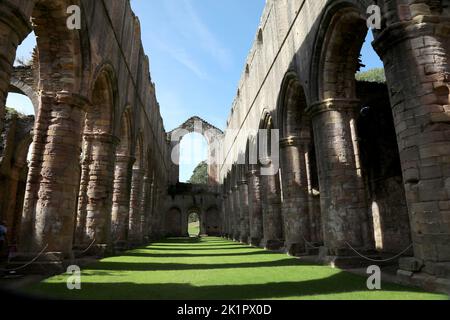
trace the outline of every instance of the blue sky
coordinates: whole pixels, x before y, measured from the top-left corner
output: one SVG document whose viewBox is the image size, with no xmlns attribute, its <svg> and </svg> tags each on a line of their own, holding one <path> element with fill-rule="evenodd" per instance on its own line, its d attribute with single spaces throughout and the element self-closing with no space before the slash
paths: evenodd
<svg viewBox="0 0 450 320">
<path fill-rule="evenodd" d="M 156 91 L 166 131 L 170 131 L 192 116 L 197 115 L 223 130 L 236 92 L 239 79 L 256 33 L 265 0 L 131 0 L 133 10 L 141 21 L 142 41 L 146 52 L 149 56 L 152 79 L 156 84 Z M 182 139 L 181 156 L 183 162 L 180 167 L 180 181 L 189 179 L 194 168 L 206 155 L 205 141 L 202 136 L 193 134 Z M 28 114 L 33 113 L 30 102 L 18 95 L 10 95 L 6 104 Z M 378 67 L 381 63 L 371 47 L 370 42 L 366 42 L 362 52 L 366 68 Z M 17 57 L 27 59 L 35 43 L 32 35 L 19 48 Z M 193 152 L 195 145 L 202 145 L 202 152 Z"/>
</svg>

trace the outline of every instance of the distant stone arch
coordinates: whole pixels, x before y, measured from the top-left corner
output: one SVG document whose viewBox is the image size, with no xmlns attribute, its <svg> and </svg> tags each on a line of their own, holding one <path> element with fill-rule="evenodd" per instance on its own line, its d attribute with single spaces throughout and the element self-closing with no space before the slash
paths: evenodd
<svg viewBox="0 0 450 320">
<path fill-rule="evenodd" d="M 222 138 L 224 133 L 220 130 L 199 117 L 194 116 L 175 129 L 168 133 L 168 137 L 170 141 L 171 149 L 171 157 L 173 164 L 173 179 L 172 183 L 178 182 L 179 174 L 179 168 L 178 164 L 180 159 L 180 143 L 184 136 L 191 133 L 198 133 L 205 137 L 208 145 L 208 169 L 209 185 L 217 185 L 219 182 L 220 151 Z"/>
</svg>

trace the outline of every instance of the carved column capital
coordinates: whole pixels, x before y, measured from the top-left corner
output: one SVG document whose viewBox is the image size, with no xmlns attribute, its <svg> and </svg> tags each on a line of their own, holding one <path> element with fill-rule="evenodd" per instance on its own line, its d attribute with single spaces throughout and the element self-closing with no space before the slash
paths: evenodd
<svg viewBox="0 0 450 320">
<path fill-rule="evenodd" d="M 88 99 L 78 94 L 67 92 L 69 91 L 61 91 L 56 93 L 56 102 L 59 104 L 67 104 L 71 106 L 76 107 L 84 111 L 86 111 L 90 103 Z"/>
<path fill-rule="evenodd" d="M 238 186 L 247 185 L 248 184 L 247 180 L 240 180 L 242 181 L 238 181 Z"/>
<path fill-rule="evenodd" d="M 360 99 L 342 98 L 329 98 L 331 99 L 326 99 L 322 101 L 314 103 L 305 110 L 310 116 L 312 118 L 322 113 L 332 111 L 349 111 L 353 112 L 357 110 L 357 108 L 361 103 Z"/>
<path fill-rule="evenodd" d="M 98 132 L 85 132 L 83 136 L 85 141 L 90 141 L 90 142 L 94 141 L 98 141 L 107 143 L 111 143 L 115 145 L 119 145 L 120 141 L 116 136 L 106 133 Z"/>
</svg>

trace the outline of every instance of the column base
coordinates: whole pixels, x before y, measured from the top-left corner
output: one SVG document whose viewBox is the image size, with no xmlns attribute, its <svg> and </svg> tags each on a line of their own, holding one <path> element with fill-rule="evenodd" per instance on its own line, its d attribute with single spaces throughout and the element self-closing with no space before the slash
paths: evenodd
<svg viewBox="0 0 450 320">
<path fill-rule="evenodd" d="M 116 253 L 119 252 L 123 252 L 128 250 L 129 249 L 129 245 L 128 241 L 122 240 L 121 240 L 114 243 L 114 250 Z"/>
<path fill-rule="evenodd" d="M 285 245 L 286 253 L 292 256 L 310 255 L 307 251 L 305 246 L 304 243 L 286 243 Z"/>
<path fill-rule="evenodd" d="M 251 246 L 259 247 L 261 243 L 261 238 L 257 237 L 249 237 L 248 241 Z"/>
<path fill-rule="evenodd" d="M 55 275 L 63 273 L 70 264 L 69 260 L 64 260 L 64 254 L 60 252 L 49 252 L 43 254 L 36 259 L 39 253 L 18 253 L 13 257 L 10 260 L 6 267 L 9 272 L 15 272 L 21 274 L 44 275 L 49 275 L 47 276 Z"/>
<path fill-rule="evenodd" d="M 274 251 L 282 249 L 284 246 L 284 241 L 280 240 L 265 240 L 265 239 L 261 242 L 261 246 L 266 249 Z"/>
<path fill-rule="evenodd" d="M 111 245 L 105 244 L 96 244 L 89 247 L 89 243 L 84 245 L 78 245 L 73 248 L 73 251 L 75 258 L 80 258 L 88 256 L 99 258 L 103 258 L 114 254 L 114 249 Z"/>
<path fill-rule="evenodd" d="M 240 238 L 239 242 L 243 243 L 244 244 L 249 244 L 249 237 L 244 235 L 245 236 L 240 236 Z"/>
<path fill-rule="evenodd" d="M 423 261 L 419 259 L 412 257 L 404 257 L 399 259 L 399 269 L 405 272 L 414 273 L 422 272 L 439 278 L 450 279 L 450 262 L 439 262 Z"/>
</svg>

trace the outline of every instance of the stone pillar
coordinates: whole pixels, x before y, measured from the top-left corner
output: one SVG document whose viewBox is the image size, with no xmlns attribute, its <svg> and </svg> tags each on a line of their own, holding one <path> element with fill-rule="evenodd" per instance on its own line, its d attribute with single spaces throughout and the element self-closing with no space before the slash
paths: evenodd
<svg viewBox="0 0 450 320">
<path fill-rule="evenodd" d="M 233 234 L 232 236 L 234 241 L 239 241 L 240 237 L 240 228 L 241 210 L 239 192 L 238 186 L 236 185 L 232 187 L 233 201 Z"/>
<path fill-rule="evenodd" d="M 441 11 L 436 8 L 443 5 L 445 1 L 435 1 L 436 9 L 423 2 L 403 6 L 403 14 L 396 14 L 396 8 L 389 8 L 393 11 L 390 17 L 401 20 L 390 23 L 376 38 L 374 46 L 384 62 L 399 148 L 414 248 L 414 259 L 401 259 L 399 268 L 412 272 L 421 270 L 434 275 L 448 277 L 450 273 L 450 133 L 450 27 L 448 11 Z"/>
<path fill-rule="evenodd" d="M 306 167 L 303 148 L 304 144 L 300 137 L 292 136 L 280 140 L 283 193 L 282 213 L 283 215 L 285 235 L 285 246 L 288 253 L 293 255 L 306 252 L 305 241 L 311 241 L 310 236 L 310 225 L 308 202 L 308 183 Z"/>
<path fill-rule="evenodd" d="M 258 170 L 250 170 L 248 173 L 249 203 L 249 224 L 250 228 L 249 233 L 249 243 L 255 246 L 259 246 L 263 238 L 263 222 L 262 213 L 261 184 L 259 172 Z"/>
<path fill-rule="evenodd" d="M 228 226 L 228 216 L 229 212 L 228 203 L 228 195 L 224 193 L 223 195 L 222 208 L 222 229 L 221 227 L 223 237 L 227 237 L 228 231 L 229 233 Z"/>
<path fill-rule="evenodd" d="M 311 106 L 310 111 L 313 124 L 318 162 L 321 197 L 321 208 L 324 233 L 324 241 L 330 255 L 355 255 L 348 245 L 362 251 L 373 249 L 373 234 L 369 231 L 368 218 L 368 212 L 360 166 L 355 123 L 356 110 L 359 105 L 359 100 L 341 99 L 329 99 Z"/>
<path fill-rule="evenodd" d="M 150 190 L 149 209 L 149 215 L 147 223 L 147 234 L 150 240 L 154 240 L 153 227 L 153 222 L 155 211 L 154 204 L 155 206 L 155 189 L 156 189 L 154 180 L 152 179 L 150 183 Z"/>
<path fill-rule="evenodd" d="M 16 51 L 18 46 L 26 36 L 32 29 L 28 17 L 23 16 L 21 12 L 10 4 L 8 2 L 2 1 L 0 4 L 0 67 L 0 132 L 2 132 L 5 114 L 5 106 L 10 84 L 10 78 L 13 71 L 14 60 L 16 55 Z"/>
<path fill-rule="evenodd" d="M 151 186 L 152 182 L 148 174 L 149 173 L 145 173 L 143 178 L 142 191 L 141 204 L 140 202 L 141 210 L 140 208 L 141 214 L 141 227 L 140 225 L 141 241 L 146 243 L 148 240 L 149 231 L 148 227 L 149 221 L 151 214 Z"/>
<path fill-rule="evenodd" d="M 8 229 L 8 244 L 16 243 L 17 233 L 12 231 L 14 231 L 17 224 L 16 209 L 17 204 L 21 202 L 21 200 L 17 198 L 18 188 L 19 184 L 20 174 L 24 167 L 20 166 L 14 165 L 11 169 L 8 179 L 7 188 L 7 197 L 4 215 Z"/>
<path fill-rule="evenodd" d="M 309 218 L 311 229 L 309 234 L 310 236 L 310 241 L 314 244 L 323 244 L 322 227 L 321 218 L 320 197 L 319 193 L 313 189 L 312 181 L 312 177 L 310 148 L 310 143 L 304 145 L 304 157 L 305 161 L 307 178 L 308 188 L 308 206 Z M 310 251 L 313 248 L 309 248 Z"/>
<path fill-rule="evenodd" d="M 131 185 L 130 172 L 135 159 L 126 155 L 117 155 L 116 160 L 114 178 L 113 205 L 112 203 L 112 236 L 114 243 L 123 245 L 128 239 L 128 228 Z"/>
<path fill-rule="evenodd" d="M 229 223 L 229 233 L 228 237 L 231 241 L 233 238 L 233 237 L 235 230 L 234 217 L 235 213 L 234 208 L 234 200 L 233 191 L 230 189 L 228 192 L 229 211 L 229 215 L 228 219 Z"/>
<path fill-rule="evenodd" d="M 116 148 L 118 144 L 118 139 L 110 134 L 102 133 L 85 133 L 85 139 L 89 141 L 91 146 L 91 159 L 89 167 L 89 174 L 87 192 L 87 196 L 85 238 L 85 245 L 94 242 L 96 247 L 103 253 L 111 248 L 112 241 L 111 232 L 111 217 L 113 186 L 113 179 L 114 157 Z"/>
<path fill-rule="evenodd" d="M 30 172 L 28 179 L 23 216 L 23 228 L 21 232 L 21 239 L 26 239 L 30 241 L 21 241 L 19 251 L 25 255 L 29 254 L 33 256 L 45 248 L 47 253 L 52 253 L 52 259 L 61 259 L 71 257 L 74 232 L 74 223 L 78 191 L 80 151 L 82 123 L 86 102 L 82 97 L 66 92 L 60 92 L 56 94 L 41 94 L 41 110 L 38 116 L 34 139 Z M 41 259 L 45 259 L 45 254 Z"/>
<path fill-rule="evenodd" d="M 92 161 L 92 147 L 91 140 L 85 134 L 83 137 L 83 157 L 81 163 L 81 171 L 80 186 L 78 198 L 77 217 L 75 236 L 74 242 L 74 246 L 81 250 L 86 241 L 86 222 L 87 214 L 88 196 L 87 194 L 89 185 L 90 175 L 90 168 Z"/>
<path fill-rule="evenodd" d="M 142 189 L 143 179 L 142 180 L 143 172 L 141 169 L 133 169 L 132 178 L 130 198 L 129 224 L 129 229 L 128 238 L 129 242 L 133 245 L 138 245 L 142 243 L 142 234 L 140 230 L 142 213 L 141 208 Z"/>
<path fill-rule="evenodd" d="M 238 183 L 239 192 L 240 208 L 241 219 L 240 220 L 240 242 L 247 243 L 249 239 L 249 202 L 248 185 L 246 180 L 243 180 Z"/>
<path fill-rule="evenodd" d="M 261 176 L 261 180 L 263 187 L 262 207 L 263 219 L 263 240 L 261 244 L 264 247 L 268 249 L 278 249 L 282 247 L 284 242 L 283 235 L 283 222 L 281 210 L 281 203 L 280 186 L 279 173 L 272 175 L 267 175 Z M 269 163 L 271 161 L 265 158 L 265 163 Z"/>
</svg>

